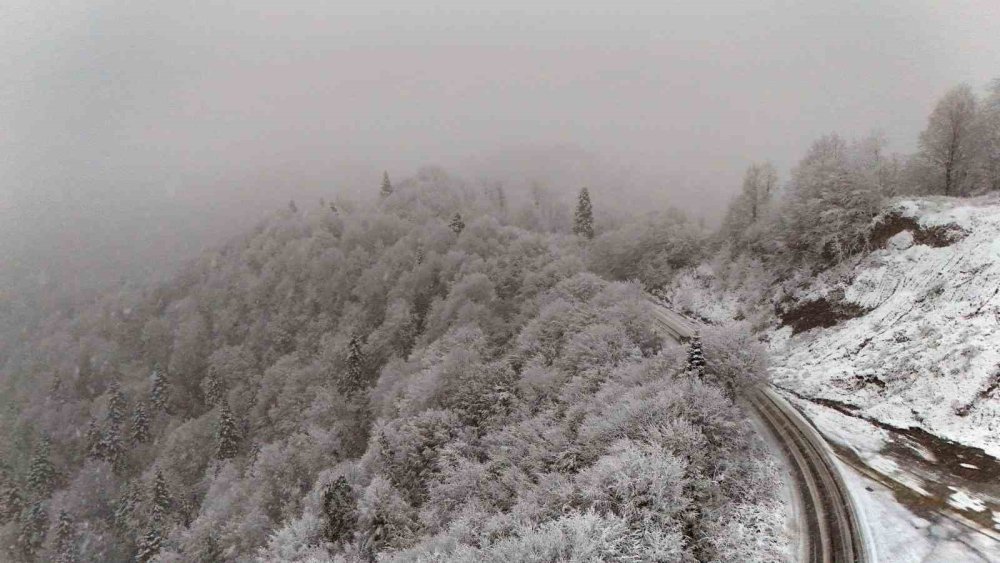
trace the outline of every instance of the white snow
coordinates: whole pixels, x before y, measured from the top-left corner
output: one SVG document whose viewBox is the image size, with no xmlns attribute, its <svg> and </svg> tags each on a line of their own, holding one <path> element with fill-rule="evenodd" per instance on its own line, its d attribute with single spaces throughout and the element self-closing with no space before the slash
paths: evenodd
<svg viewBox="0 0 1000 563">
<path fill-rule="evenodd" d="M 904 230 L 890 238 L 887 242 L 888 247 L 895 250 L 904 250 L 911 247 L 914 243 L 914 237 L 912 232 L 908 230 Z"/>
<path fill-rule="evenodd" d="M 891 490 L 856 473 L 853 469 L 841 464 L 841 471 L 856 503 L 872 560 L 883 563 L 964 562 L 974 563 L 978 562 L 995 563 L 1000 562 L 1000 553 L 996 551 L 997 544 L 994 540 L 946 518 L 937 516 L 927 519 L 916 516 L 896 501 Z"/>
<path fill-rule="evenodd" d="M 915 426 L 960 443 L 981 448 L 994 457 L 1000 457 L 1000 389 L 985 393 L 1000 375 L 1000 200 L 995 197 L 971 199 L 935 198 L 898 202 L 893 209 L 916 220 L 922 227 L 951 225 L 969 232 L 965 238 L 949 246 L 938 248 L 912 243 L 913 234 L 905 231 L 893 236 L 886 249 L 876 250 L 858 261 L 843 264 L 819 276 L 806 293 L 825 296 L 835 289 L 842 290 L 846 300 L 870 310 L 867 314 L 827 329 L 815 329 L 792 337 L 788 328 L 777 331 L 771 339 L 775 362 L 774 377 L 779 384 L 810 396 L 831 399 L 860 407 L 860 413 L 898 427 Z"/>
<path fill-rule="evenodd" d="M 954 492 L 948 500 L 949 505 L 962 510 L 970 510 L 978 512 L 986 510 L 986 504 L 964 489 L 948 486 Z"/>
<path fill-rule="evenodd" d="M 716 273 L 711 265 L 703 264 L 694 269 L 683 272 L 664 293 L 664 297 L 670 302 L 673 309 L 679 312 L 695 314 L 701 318 L 713 323 L 721 323 L 729 321 L 736 317 L 739 311 L 738 295 L 734 292 L 719 292 L 715 290 Z"/>
<path fill-rule="evenodd" d="M 862 420 L 848 416 L 835 410 L 817 405 L 786 395 L 809 419 L 820 431 L 825 438 L 841 446 L 849 448 L 870 468 L 915 492 L 926 497 L 931 497 L 932 493 L 928 491 L 922 478 L 914 474 L 907 468 L 901 467 L 897 461 L 879 453 L 890 439 L 886 431 Z"/>
</svg>

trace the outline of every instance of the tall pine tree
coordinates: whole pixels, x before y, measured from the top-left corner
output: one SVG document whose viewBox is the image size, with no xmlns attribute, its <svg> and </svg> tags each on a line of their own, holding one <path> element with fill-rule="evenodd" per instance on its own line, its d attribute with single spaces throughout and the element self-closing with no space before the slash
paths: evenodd
<svg viewBox="0 0 1000 563">
<path fill-rule="evenodd" d="M 215 563 L 223 560 L 223 551 L 216 534 L 214 531 L 210 531 L 206 536 L 198 552 L 200 562 L 205 563 Z"/>
<path fill-rule="evenodd" d="M 162 538 L 161 525 L 157 522 L 153 521 L 148 525 L 147 530 L 138 541 L 137 549 L 134 560 L 138 563 L 147 563 L 153 560 L 157 556 L 161 549 L 162 545 Z"/>
<path fill-rule="evenodd" d="M 126 414 L 127 403 L 118 383 L 113 381 L 110 389 L 110 393 L 108 402 L 107 421 L 100 448 L 103 458 L 110 463 L 116 469 L 123 468 L 125 449 L 122 437 L 122 427 Z"/>
<path fill-rule="evenodd" d="M 77 546 L 75 526 L 67 511 L 61 510 L 56 524 L 55 533 L 55 545 L 57 552 L 55 563 L 77 563 L 79 559 Z"/>
<path fill-rule="evenodd" d="M 223 393 L 222 384 L 218 375 L 215 369 L 209 369 L 209 372 L 203 382 L 203 389 L 205 396 L 206 404 L 210 406 L 214 406 L 219 403 Z"/>
<path fill-rule="evenodd" d="M 134 483 L 129 483 L 115 503 L 114 512 L 114 523 L 117 529 L 125 535 L 131 535 L 135 528 L 135 522 L 136 510 L 140 503 L 140 492 Z"/>
<path fill-rule="evenodd" d="M 386 198 L 392 194 L 394 190 L 387 172 L 388 171 L 384 171 L 383 177 L 381 186 L 380 193 L 381 198 Z"/>
<path fill-rule="evenodd" d="M 107 417 L 108 423 L 116 426 L 120 428 L 124 420 L 127 407 L 126 399 L 122 391 L 118 382 L 113 382 L 110 387 L 109 394 Z"/>
<path fill-rule="evenodd" d="M 217 433 L 218 444 L 217 447 L 217 459 L 222 460 L 234 458 L 238 454 L 239 434 L 236 423 L 228 404 L 227 400 L 223 399 L 220 402 L 219 417 Z"/>
<path fill-rule="evenodd" d="M 37 501 L 22 513 L 19 531 L 16 542 L 18 549 L 26 560 L 35 561 L 35 555 L 44 543 L 48 521 L 48 516 L 42 501 Z"/>
<path fill-rule="evenodd" d="M 700 336 L 696 334 L 691 339 L 688 346 L 687 372 L 692 374 L 699 378 L 704 378 L 705 364 Z"/>
<path fill-rule="evenodd" d="M 357 519 L 356 508 L 356 502 L 353 495 L 352 490 L 345 477 L 341 476 L 325 489 L 323 495 L 324 536 L 331 544 L 343 540 L 350 540 Z"/>
<path fill-rule="evenodd" d="M 502 185 L 497 185 L 496 190 L 497 202 L 499 210 L 501 217 L 506 217 L 507 211 L 507 199 L 505 191 Z"/>
<path fill-rule="evenodd" d="M 154 412 L 168 412 L 169 408 L 169 392 L 168 383 L 165 376 L 157 367 L 152 374 L 152 386 L 150 394 L 150 402 L 153 408 Z"/>
<path fill-rule="evenodd" d="M 361 338 L 356 334 L 351 337 L 348 348 L 348 352 L 346 364 L 346 376 L 341 385 L 341 391 L 349 394 L 363 389 L 365 385 L 366 361 Z"/>
<path fill-rule="evenodd" d="M 120 428 L 116 425 L 108 425 L 103 434 L 99 448 L 103 459 L 111 464 L 114 471 L 119 471 L 123 469 L 125 465 L 125 449 L 122 438 Z"/>
<path fill-rule="evenodd" d="M 55 476 L 55 470 L 49 458 L 50 452 L 50 444 L 48 436 L 43 436 L 29 465 L 28 479 L 28 485 L 29 489 L 36 499 L 40 499 L 47 498 L 53 489 Z"/>
<path fill-rule="evenodd" d="M 150 500 L 151 504 L 151 513 L 152 519 L 158 523 L 164 522 L 171 512 L 173 503 L 164 477 L 161 470 L 157 470 L 155 474 L 154 481 L 151 490 Z"/>
<path fill-rule="evenodd" d="M 575 211 L 573 233 L 591 240 L 594 236 L 593 214 L 591 201 L 588 190 L 585 186 L 579 193 L 577 206 Z"/>
<path fill-rule="evenodd" d="M 18 484 L 11 475 L 9 469 L 0 462 L 0 526 L 1 526 L 14 519 L 19 515 L 23 507 L 22 496 Z"/>
<path fill-rule="evenodd" d="M 162 546 L 164 524 L 171 513 L 173 503 L 162 472 L 158 469 L 155 475 L 150 497 L 151 509 L 151 516 L 147 525 L 146 531 L 139 539 L 135 559 L 141 563 L 147 563 L 157 556 Z"/>
<path fill-rule="evenodd" d="M 131 439 L 134 444 L 143 444 L 149 440 L 149 423 L 144 406 L 141 402 L 136 404 L 132 417 L 131 426 Z"/>
<path fill-rule="evenodd" d="M 101 445 L 101 432 L 95 419 L 91 417 L 86 432 L 85 437 L 87 448 L 87 457 L 93 459 L 98 459 L 102 458 Z"/>
</svg>

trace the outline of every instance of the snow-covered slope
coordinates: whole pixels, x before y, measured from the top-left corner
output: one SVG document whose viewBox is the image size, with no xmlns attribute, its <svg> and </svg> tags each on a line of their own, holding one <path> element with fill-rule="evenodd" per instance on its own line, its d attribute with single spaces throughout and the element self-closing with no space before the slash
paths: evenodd
<svg viewBox="0 0 1000 563">
<path fill-rule="evenodd" d="M 939 198 L 899 201 L 886 214 L 879 248 L 861 258 L 838 266 L 822 275 L 795 297 L 801 303 L 815 297 L 855 316 L 826 328 L 812 328 L 795 335 L 789 325 L 772 334 L 775 382 L 805 396 L 833 400 L 856 409 L 856 414 L 899 427 L 918 427 L 944 438 L 981 449 L 1000 458 L 1000 199 L 994 196 L 974 199 Z"/>
</svg>

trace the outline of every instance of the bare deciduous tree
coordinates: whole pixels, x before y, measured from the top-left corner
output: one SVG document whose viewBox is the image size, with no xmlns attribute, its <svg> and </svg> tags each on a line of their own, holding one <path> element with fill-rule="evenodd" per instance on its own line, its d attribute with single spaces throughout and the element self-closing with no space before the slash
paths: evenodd
<svg viewBox="0 0 1000 563">
<path fill-rule="evenodd" d="M 930 186 L 933 191 L 940 191 L 947 195 L 960 195 L 965 190 L 973 155 L 977 100 L 970 87 L 966 85 L 960 85 L 949 91 L 937 104 L 930 116 L 927 127 L 921 135 L 919 141 L 922 156 L 940 175 Z"/>
<path fill-rule="evenodd" d="M 978 141 L 979 150 L 977 154 L 977 174 L 982 185 L 989 190 L 1000 190 L 1000 77 L 992 82 L 989 94 L 985 100 L 980 111 L 977 130 L 979 134 Z"/>
<path fill-rule="evenodd" d="M 742 195 L 746 201 L 751 221 L 757 220 L 776 192 L 778 184 L 778 178 L 776 168 L 769 162 L 751 164 L 746 171 L 743 182 Z"/>
</svg>

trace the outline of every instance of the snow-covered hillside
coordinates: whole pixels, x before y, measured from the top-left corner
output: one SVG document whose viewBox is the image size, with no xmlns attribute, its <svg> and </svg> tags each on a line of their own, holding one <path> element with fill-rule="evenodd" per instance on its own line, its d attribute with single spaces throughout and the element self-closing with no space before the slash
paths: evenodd
<svg viewBox="0 0 1000 563">
<path fill-rule="evenodd" d="M 1000 458 L 1000 198 L 993 196 L 974 199 L 933 198 L 901 201 L 890 206 L 874 236 L 878 249 L 823 273 L 795 292 L 794 299 L 799 313 L 783 317 L 789 324 L 771 335 L 775 363 L 773 373 L 777 384 L 806 396 L 836 401 L 856 414 L 898 427 L 917 427 L 949 440 L 980 448 Z"/>
</svg>

